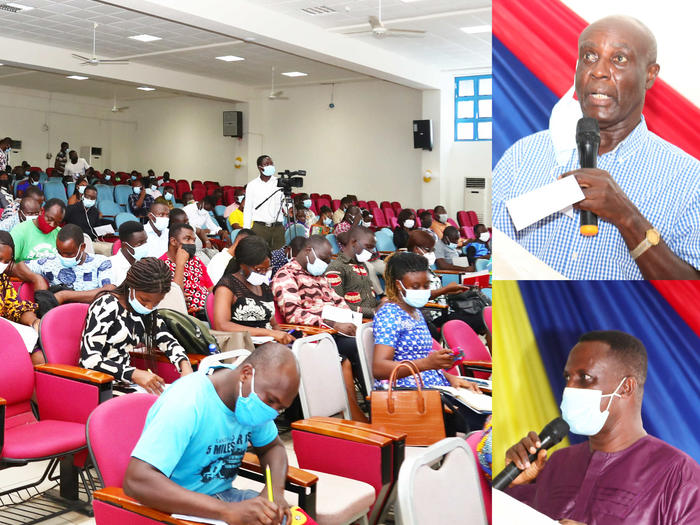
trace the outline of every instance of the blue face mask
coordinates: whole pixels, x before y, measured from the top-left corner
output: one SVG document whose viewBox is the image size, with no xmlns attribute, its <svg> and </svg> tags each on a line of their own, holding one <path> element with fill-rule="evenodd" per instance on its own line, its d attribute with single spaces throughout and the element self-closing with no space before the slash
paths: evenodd
<svg viewBox="0 0 700 525">
<path fill-rule="evenodd" d="M 276 410 L 262 401 L 256 393 L 254 389 L 254 383 L 255 369 L 253 369 L 250 394 L 246 397 L 242 397 L 242 381 L 239 385 L 239 394 L 237 399 L 234 413 L 236 418 L 241 425 L 253 427 L 257 427 L 275 419 L 279 415 Z"/>
<path fill-rule="evenodd" d="M 79 194 L 83 194 L 85 190 L 86 186 L 78 186 L 78 190 Z"/>
<path fill-rule="evenodd" d="M 311 250 L 315 257 L 315 261 L 312 263 L 309 262 L 308 255 L 307 258 L 307 270 L 311 275 L 316 276 L 321 276 L 327 270 L 328 264 L 317 256 L 313 248 Z"/>
<path fill-rule="evenodd" d="M 130 293 L 128 301 L 131 307 L 137 314 L 144 315 L 150 314 L 153 310 L 146 307 L 141 304 L 135 296 L 135 291 L 133 299 Z"/>
<path fill-rule="evenodd" d="M 323 219 L 323 224 L 328 227 L 330 227 L 333 223 L 333 222 L 332 218 L 328 217 L 327 217 Z"/>
<path fill-rule="evenodd" d="M 39 185 L 39 181 L 38 180 L 36 181 L 32 180 L 31 183 L 32 185 L 37 186 Z"/>
<path fill-rule="evenodd" d="M 411 290 L 407 290 L 401 281 L 398 281 L 404 291 L 403 295 L 404 297 L 404 301 L 410 306 L 417 308 L 421 308 L 425 306 L 430 299 L 431 291 L 430 289 Z"/>
<path fill-rule="evenodd" d="M 28 170 L 26 170 L 25 173 L 26 176 L 29 176 L 30 175 L 30 171 Z"/>
<path fill-rule="evenodd" d="M 91 199 L 84 198 L 83 201 L 85 208 L 90 208 L 94 206 L 96 202 L 95 200 Z"/>
<path fill-rule="evenodd" d="M 132 250 L 132 255 L 135 260 L 140 260 L 148 255 L 148 245 L 146 244 L 134 247 L 127 243 L 123 243 L 127 246 Z"/>
<path fill-rule="evenodd" d="M 450 242 L 448 245 L 449 247 L 453 249 L 457 249 L 458 245 L 459 244 Z"/>
<path fill-rule="evenodd" d="M 267 176 L 271 176 L 275 175 L 276 171 L 276 169 L 274 165 L 268 165 L 263 167 L 263 175 Z"/>
<path fill-rule="evenodd" d="M 312 200 L 310 199 L 305 199 L 302 203 L 305 208 L 310 209 L 310 208 L 312 204 Z"/>
<path fill-rule="evenodd" d="M 166 192 L 164 196 L 165 199 L 169 201 L 172 201 L 173 199 L 173 194 L 168 192 Z"/>
<path fill-rule="evenodd" d="M 246 195 L 240 195 L 236 197 L 238 203 L 240 203 L 244 200 L 245 196 Z"/>
<path fill-rule="evenodd" d="M 134 187 L 133 190 L 134 194 L 138 194 L 137 195 L 141 193 L 141 187 Z"/>
<path fill-rule="evenodd" d="M 78 253 L 75 258 L 70 258 L 64 257 L 59 254 L 58 257 L 63 267 L 67 268 L 71 268 L 76 266 L 81 256 L 80 249 Z"/>
<path fill-rule="evenodd" d="M 105 175 L 105 177 L 104 177 L 106 181 L 109 181 L 111 179 L 111 175 Z"/>
<path fill-rule="evenodd" d="M 131 180 L 136 180 L 137 178 L 136 176 L 132 175 L 131 178 Z"/>
</svg>

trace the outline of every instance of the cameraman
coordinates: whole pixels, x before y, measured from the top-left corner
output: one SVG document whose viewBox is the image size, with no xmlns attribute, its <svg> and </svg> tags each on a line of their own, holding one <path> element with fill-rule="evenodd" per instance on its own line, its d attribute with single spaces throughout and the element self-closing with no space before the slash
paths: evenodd
<svg viewBox="0 0 700 525">
<path fill-rule="evenodd" d="M 246 204 L 244 210 L 244 228 L 251 228 L 256 234 L 267 241 L 271 250 L 281 248 L 284 244 L 284 228 L 282 222 L 284 214 L 282 210 L 284 195 L 277 185 L 276 170 L 272 159 L 265 154 L 257 158 L 257 165 L 260 175 L 248 183 L 246 187 Z"/>
</svg>

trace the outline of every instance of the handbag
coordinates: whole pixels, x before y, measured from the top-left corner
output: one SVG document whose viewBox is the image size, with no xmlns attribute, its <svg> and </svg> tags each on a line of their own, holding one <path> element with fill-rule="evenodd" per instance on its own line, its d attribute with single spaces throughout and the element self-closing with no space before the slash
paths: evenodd
<svg viewBox="0 0 700 525">
<path fill-rule="evenodd" d="M 390 432 L 407 433 L 406 446 L 428 446 L 446 437 L 442 403 L 439 391 L 431 389 L 425 390 L 418 368 L 410 361 L 401 361 L 393 370 L 390 377 L 388 391 L 372 391 L 371 396 L 371 417 L 372 425 Z M 397 390 L 396 386 L 398 369 L 408 367 L 416 383 L 416 390 Z"/>
<path fill-rule="evenodd" d="M 472 315 L 481 313 L 485 307 L 491 305 L 491 300 L 477 288 L 474 288 L 461 293 L 452 295 L 447 295 L 446 299 L 449 307 L 454 311 L 461 311 Z"/>
</svg>

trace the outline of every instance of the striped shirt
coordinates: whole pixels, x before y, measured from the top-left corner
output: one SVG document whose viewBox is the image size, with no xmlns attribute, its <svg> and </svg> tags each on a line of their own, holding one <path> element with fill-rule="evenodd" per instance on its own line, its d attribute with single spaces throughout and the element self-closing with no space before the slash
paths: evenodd
<svg viewBox="0 0 700 525">
<path fill-rule="evenodd" d="M 599 220 L 599 234 L 593 237 L 582 236 L 579 232 L 579 212 L 575 209 L 573 220 L 559 211 L 518 232 L 514 229 L 505 205 L 506 201 L 556 180 L 559 175 L 579 168 L 578 154 L 574 149 L 565 165 L 558 165 L 549 131 L 541 131 L 520 140 L 509 148 L 498 163 L 493 174 L 493 224 L 544 262 L 570 279 L 641 279 L 642 275 L 617 228 L 610 222 Z M 643 117 L 641 122 L 614 150 L 598 157 L 597 167 L 608 172 L 639 211 L 659 232 L 669 247 L 676 255 L 696 269 L 700 268 L 700 162 L 696 159 L 649 131 Z"/>
</svg>

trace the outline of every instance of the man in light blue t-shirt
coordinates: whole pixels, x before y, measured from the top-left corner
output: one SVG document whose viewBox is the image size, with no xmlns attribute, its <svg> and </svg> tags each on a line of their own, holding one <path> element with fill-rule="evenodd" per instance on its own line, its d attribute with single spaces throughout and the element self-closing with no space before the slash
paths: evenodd
<svg viewBox="0 0 700 525">
<path fill-rule="evenodd" d="M 144 430 L 134 450 L 124 478 L 124 489 L 126 494 L 149 506 L 166 512 L 190 515 L 222 520 L 228 523 L 262 523 L 277 524 L 291 517 L 288 504 L 284 501 L 284 489 L 288 466 L 286 452 L 273 421 L 279 412 L 290 406 L 298 392 L 299 374 L 294 356 L 288 348 L 276 343 L 267 343 L 256 350 L 236 369 L 223 365 L 207 373 L 190 374 L 173 383 L 161 396 L 149 411 Z M 250 441 L 264 469 L 269 464 L 272 476 L 274 503 L 268 501 L 266 494 L 232 488 L 232 484 Z"/>
</svg>

